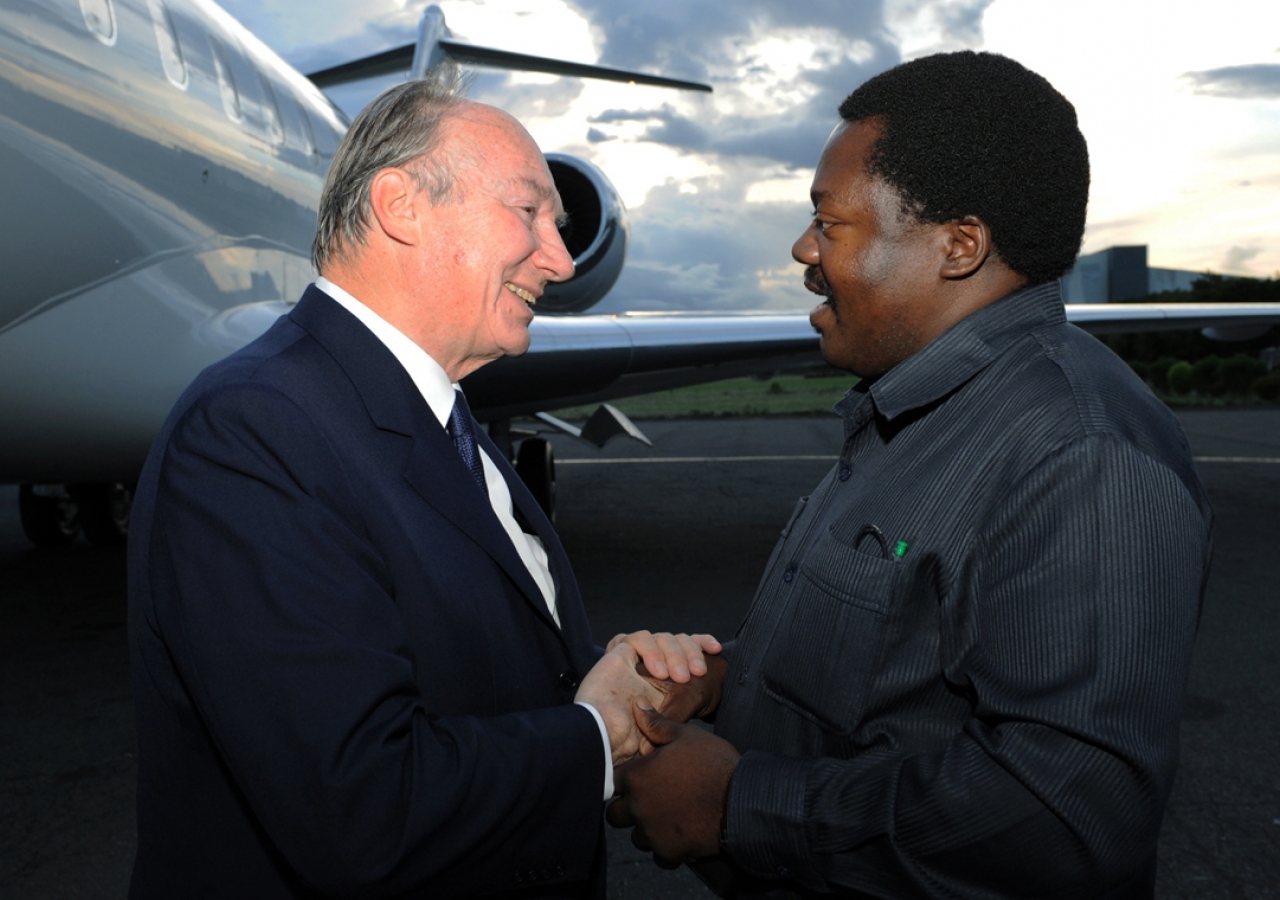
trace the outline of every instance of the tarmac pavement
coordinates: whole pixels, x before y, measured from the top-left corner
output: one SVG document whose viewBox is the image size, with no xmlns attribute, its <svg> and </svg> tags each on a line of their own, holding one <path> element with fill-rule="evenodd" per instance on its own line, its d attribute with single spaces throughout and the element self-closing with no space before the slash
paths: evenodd
<svg viewBox="0 0 1280 900">
<path fill-rule="evenodd" d="M 95 549 L 82 542 L 54 551 L 28 548 L 17 523 L 16 488 L 0 487 L 0 895 L 11 900 L 124 897 L 135 841 L 133 805 L 134 740 L 126 645 L 124 551 Z M 598 641 L 633 628 L 710 631 L 726 638 L 736 630 L 779 529 L 799 496 L 809 493 L 840 448 L 840 423 L 833 418 L 639 422 L 656 447 L 618 441 L 601 452 L 558 437 L 559 528 L 579 578 Z M 1182 761 L 1162 833 L 1157 898 L 1274 898 L 1280 890 L 1280 623 L 1280 409 L 1187 411 L 1180 413 L 1216 511 L 1216 550 L 1182 729 Z M 610 831 L 610 897 L 616 899 L 711 897 L 687 869 L 664 872 L 629 844 L 625 833 Z"/>
</svg>

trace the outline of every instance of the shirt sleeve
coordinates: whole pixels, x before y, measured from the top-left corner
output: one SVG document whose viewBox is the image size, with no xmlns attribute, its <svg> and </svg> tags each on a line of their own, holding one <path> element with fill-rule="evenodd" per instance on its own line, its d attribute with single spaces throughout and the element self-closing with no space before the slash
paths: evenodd
<svg viewBox="0 0 1280 900">
<path fill-rule="evenodd" d="M 820 892 L 853 888 L 884 896 L 1041 896 L 1051 884 L 1057 896 L 1099 897 L 1149 866 L 1175 766 L 1180 711 L 1208 560 L 1209 524 L 1184 484 L 1168 469 L 1117 438 L 1085 438 L 1046 461 L 1009 491 L 974 536 L 971 564 L 943 600 L 940 662 L 947 688 L 970 705 L 967 720 L 936 753 L 905 753 L 888 745 L 849 759 L 746 753 L 734 774 L 727 812 L 726 852 L 749 877 L 794 882 Z"/>
<path fill-rule="evenodd" d="M 589 711 L 597 723 L 601 737 L 605 761 L 604 774 L 604 785 L 603 798 L 607 803 L 614 795 L 615 791 L 613 771 L 611 745 L 606 726 L 601 715 L 593 705 L 584 701 L 575 702 Z"/>
</svg>

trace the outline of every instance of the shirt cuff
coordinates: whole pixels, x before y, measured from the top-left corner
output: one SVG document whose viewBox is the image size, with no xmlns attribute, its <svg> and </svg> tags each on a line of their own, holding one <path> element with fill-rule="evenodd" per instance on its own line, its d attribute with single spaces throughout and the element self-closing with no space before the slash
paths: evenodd
<svg viewBox="0 0 1280 900">
<path fill-rule="evenodd" d="M 727 808 L 724 845 L 728 854 L 737 865 L 750 874 L 763 879 L 797 882 L 806 886 L 822 885 L 807 845 L 805 803 L 807 777 L 812 759 L 777 756 L 752 751 L 744 755 L 738 763 L 731 782 Z"/>
<path fill-rule="evenodd" d="M 594 718 L 600 731 L 603 746 L 605 767 L 603 799 L 607 803 L 614 795 L 614 783 L 611 746 L 606 726 L 602 717 L 595 707 L 589 703 L 581 701 L 575 701 L 577 705 L 581 706 L 588 710 Z"/>
</svg>

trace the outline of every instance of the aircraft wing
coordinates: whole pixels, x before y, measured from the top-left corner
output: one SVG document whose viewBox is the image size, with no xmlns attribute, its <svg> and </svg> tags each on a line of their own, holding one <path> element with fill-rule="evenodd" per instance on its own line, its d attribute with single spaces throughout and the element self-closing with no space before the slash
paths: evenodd
<svg viewBox="0 0 1280 900">
<path fill-rule="evenodd" d="M 478 418 L 487 421 L 735 377 L 771 372 L 820 362 L 819 341 L 805 313 L 774 314 L 756 313 L 632 313 L 616 315 L 540 316 L 532 323 L 530 351 L 522 357 L 501 359 L 466 379 L 466 388 Z M 1241 339 L 1280 324 L 1280 304 L 1115 304 L 1066 306 L 1067 320 L 1093 334 L 1163 331 L 1200 328 L 1221 339 Z"/>
<path fill-rule="evenodd" d="M 464 383 L 478 419 L 485 421 L 821 362 L 818 338 L 806 314 L 734 314 L 629 313 L 618 315 L 540 316 L 531 324 L 531 348 L 523 357 L 499 359 L 468 377 Z"/>
<path fill-rule="evenodd" d="M 1203 304 L 1185 303 L 1163 304 L 1131 303 L 1071 304 L 1066 306 L 1068 320 L 1092 334 L 1105 334 L 1181 330 L 1198 328 L 1207 330 L 1209 337 L 1220 340 L 1242 340 L 1264 333 L 1269 327 L 1280 324 L 1280 304 L 1270 303 L 1235 304 Z"/>
</svg>

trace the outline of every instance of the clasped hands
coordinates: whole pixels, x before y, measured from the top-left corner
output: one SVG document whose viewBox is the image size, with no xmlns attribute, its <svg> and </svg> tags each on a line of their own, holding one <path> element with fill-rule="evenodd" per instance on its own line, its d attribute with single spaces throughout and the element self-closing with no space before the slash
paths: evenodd
<svg viewBox="0 0 1280 900">
<path fill-rule="evenodd" d="M 644 851 L 652 851 L 659 866 L 670 867 L 719 854 L 729 786 L 739 755 L 730 743 L 687 721 L 711 715 L 718 706 L 727 662 L 719 656 L 720 644 L 711 636 L 638 633 L 616 636 L 609 644 L 605 655 L 584 680 L 575 699 L 592 704 L 600 712 L 609 733 L 615 768 L 616 799 L 607 808 L 606 818 L 613 827 L 634 827 L 631 842 Z"/>
</svg>

